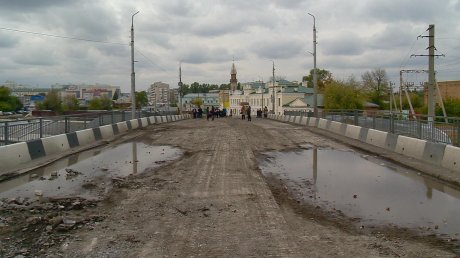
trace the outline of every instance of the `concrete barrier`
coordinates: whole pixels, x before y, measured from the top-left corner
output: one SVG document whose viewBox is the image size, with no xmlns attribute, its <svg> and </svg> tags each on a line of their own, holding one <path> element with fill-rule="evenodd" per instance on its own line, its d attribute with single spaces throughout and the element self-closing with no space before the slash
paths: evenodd
<svg viewBox="0 0 460 258">
<path fill-rule="evenodd" d="M 421 160 L 423 159 L 424 152 L 426 144 L 426 141 L 418 139 L 400 135 L 397 140 L 395 151 L 396 152 L 404 155 L 410 157 L 415 158 Z"/>
<path fill-rule="evenodd" d="M 302 125 L 306 126 L 308 123 L 308 117 L 302 116 L 300 122 L 298 122 Z"/>
<path fill-rule="evenodd" d="M 453 170 L 453 171 L 460 172 L 460 148 L 451 145 L 447 145 L 445 149 L 443 158 L 441 164 L 442 167 Z"/>
<path fill-rule="evenodd" d="M 318 126 L 317 127 L 321 129 L 328 130 L 331 121 L 326 119 L 320 118 L 318 124 Z"/>
<path fill-rule="evenodd" d="M 120 122 L 116 124 L 118 128 L 119 133 L 122 133 L 128 131 L 129 128 L 128 127 L 127 122 Z"/>
<path fill-rule="evenodd" d="M 346 129 L 347 129 L 347 125 L 346 124 L 335 121 L 330 121 L 330 125 L 328 129 L 330 131 L 337 134 L 344 135 L 345 135 Z"/>
<path fill-rule="evenodd" d="M 162 123 L 164 123 L 168 122 L 167 117 L 168 116 L 161 116 Z"/>
<path fill-rule="evenodd" d="M 302 116 L 296 116 L 294 122 L 294 123 L 299 124 L 300 124 L 300 122 L 302 118 Z"/>
<path fill-rule="evenodd" d="M 442 162 L 446 148 L 446 144 L 436 143 L 430 142 L 426 142 L 426 143 L 423 155 L 422 160 L 434 165 L 442 166 Z M 458 159 L 460 159 L 460 156 L 458 156 Z"/>
<path fill-rule="evenodd" d="M 141 121 L 141 126 L 143 127 L 147 127 L 149 124 L 148 119 L 149 118 L 145 117 L 140 119 Z"/>
<path fill-rule="evenodd" d="M 113 131 L 113 126 L 111 125 L 104 125 L 106 126 L 101 126 L 100 129 L 101 135 L 103 139 L 107 139 L 113 137 L 115 135 Z"/>
<path fill-rule="evenodd" d="M 92 143 L 94 143 L 96 140 L 93 129 L 91 128 L 92 129 L 87 129 L 79 131 L 76 132 L 76 133 L 80 146 L 89 145 Z"/>
<path fill-rule="evenodd" d="M 313 127 L 318 127 L 319 119 L 314 117 L 310 117 L 308 120 L 308 126 Z"/>
<path fill-rule="evenodd" d="M 296 116 L 290 116 L 289 121 L 290 123 L 294 123 L 296 118 Z"/>
<path fill-rule="evenodd" d="M 129 121 L 131 125 L 130 130 L 136 129 L 139 128 L 139 123 L 138 119 L 131 119 L 133 120 L 129 120 Z"/>
<path fill-rule="evenodd" d="M 41 139 L 44 148 L 45 154 L 46 155 L 50 155 L 63 152 L 68 150 L 70 149 L 69 142 L 67 138 L 67 135 L 63 134 L 60 135 L 52 136 Z"/>
<path fill-rule="evenodd" d="M 283 118 L 284 123 L 285 122 L 289 122 L 291 116 L 289 115 L 284 115 Z"/>
<path fill-rule="evenodd" d="M 13 168 L 19 164 L 28 162 L 32 160 L 31 156 L 30 156 L 27 143 L 23 142 L 19 143 L 17 143 L 5 146 L 0 147 L 0 157 L 1 171 L 5 170 L 6 171 Z"/>
<path fill-rule="evenodd" d="M 362 127 L 353 125 L 347 125 L 346 127 L 345 136 L 349 138 L 355 139 L 356 140 L 360 140 L 360 136 Z"/>
<path fill-rule="evenodd" d="M 383 148 L 386 148 L 386 144 L 388 133 L 386 132 L 380 131 L 373 129 L 369 129 L 367 135 L 366 141 L 365 142 L 372 145 Z"/>
</svg>

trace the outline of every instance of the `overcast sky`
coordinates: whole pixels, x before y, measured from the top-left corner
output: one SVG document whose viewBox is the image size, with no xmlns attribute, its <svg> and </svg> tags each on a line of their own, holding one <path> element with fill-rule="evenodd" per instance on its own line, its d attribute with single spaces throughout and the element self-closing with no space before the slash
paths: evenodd
<svg viewBox="0 0 460 258">
<path fill-rule="evenodd" d="M 139 14 L 134 17 L 135 37 L 135 51 L 136 90 L 144 90 L 155 81 L 163 81 L 177 88 L 179 63 L 182 62 L 183 82 L 189 84 L 195 81 L 220 84 L 229 82 L 231 63 L 234 58 L 240 82 L 270 79 L 273 59 L 275 63 L 276 76 L 282 76 L 289 80 L 299 80 L 313 68 L 313 57 L 308 51 L 313 52 L 313 18 L 306 13 L 315 14 L 318 33 L 317 58 L 317 67 L 329 70 L 336 79 L 346 79 L 353 75 L 359 79 L 362 73 L 378 68 L 385 69 L 391 80 L 399 83 L 399 69 L 427 69 L 427 57 L 410 57 L 411 54 L 427 54 L 428 38 L 416 38 L 420 35 L 428 35 L 427 29 L 429 24 L 435 24 L 437 54 L 446 54 L 435 61 L 439 81 L 460 79 L 460 0 L 454 0 L 321 0 L 279 0 L 150 0 L 146 1 L 102 0 L 0 0 L 0 83 L 9 80 L 34 86 L 47 87 L 56 83 L 101 83 L 120 86 L 123 92 L 129 92 L 131 67 L 130 37 L 131 15 L 139 10 Z M 66 39 L 19 32 L 15 30 L 89 40 L 85 41 Z M 410 75 L 407 80 L 420 80 L 424 75 Z"/>
</svg>

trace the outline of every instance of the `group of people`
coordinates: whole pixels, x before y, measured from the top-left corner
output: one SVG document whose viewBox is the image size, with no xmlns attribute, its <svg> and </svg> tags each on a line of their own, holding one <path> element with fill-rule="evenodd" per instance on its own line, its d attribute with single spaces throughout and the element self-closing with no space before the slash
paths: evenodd
<svg viewBox="0 0 460 258">
<path fill-rule="evenodd" d="M 203 112 L 203 109 L 201 107 L 197 109 L 196 108 L 192 109 L 193 118 L 201 118 L 203 117 L 203 113 L 206 115 L 207 120 L 209 120 L 211 118 L 213 121 L 215 117 L 225 117 L 227 114 L 227 112 L 225 108 L 222 109 L 222 110 L 217 107 L 212 106 L 211 108 L 207 107 L 206 108 Z"/>
<path fill-rule="evenodd" d="M 244 120 L 247 118 L 248 121 L 251 121 L 251 106 L 247 105 L 243 105 L 245 106 L 242 106 L 240 112 L 242 120 Z M 263 113 L 263 117 L 266 118 L 268 117 L 268 108 L 265 106 L 263 110 L 262 109 L 258 109 L 256 113 L 257 113 L 257 117 L 262 117 L 262 115 Z"/>
</svg>

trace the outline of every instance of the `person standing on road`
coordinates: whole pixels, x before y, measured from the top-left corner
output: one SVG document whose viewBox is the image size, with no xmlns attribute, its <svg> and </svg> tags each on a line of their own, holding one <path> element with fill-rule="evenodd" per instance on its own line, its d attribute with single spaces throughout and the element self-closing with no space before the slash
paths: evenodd
<svg viewBox="0 0 460 258">
<path fill-rule="evenodd" d="M 212 121 L 214 121 L 215 111 L 216 111 L 213 105 L 211 108 L 211 111 Z"/>
<path fill-rule="evenodd" d="M 247 110 L 246 108 L 247 114 L 248 121 L 251 121 L 251 108 L 248 104 Z"/>
<path fill-rule="evenodd" d="M 268 109 L 266 105 L 263 111 L 264 117 L 265 118 L 267 118 L 268 114 Z"/>
<path fill-rule="evenodd" d="M 205 113 L 208 121 L 209 121 L 210 114 L 209 107 L 210 106 L 206 107 Z"/>
<path fill-rule="evenodd" d="M 244 104 L 241 108 L 240 114 L 242 115 L 242 120 L 245 120 L 246 117 L 245 116 L 246 110 Z"/>
</svg>

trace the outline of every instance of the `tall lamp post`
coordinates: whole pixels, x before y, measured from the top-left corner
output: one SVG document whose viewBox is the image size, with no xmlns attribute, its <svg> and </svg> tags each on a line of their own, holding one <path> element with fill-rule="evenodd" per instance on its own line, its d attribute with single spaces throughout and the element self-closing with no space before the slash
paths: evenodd
<svg viewBox="0 0 460 258">
<path fill-rule="evenodd" d="M 308 13 L 309 15 L 313 17 L 314 24 L 313 25 L 313 52 L 314 64 L 313 79 L 314 91 L 313 96 L 314 104 L 313 102 L 314 108 L 314 116 L 317 117 L 318 117 L 317 98 L 317 77 L 316 58 L 316 44 L 317 46 L 316 37 L 316 29 L 315 16 L 310 13 Z"/>
<path fill-rule="evenodd" d="M 139 11 L 138 11 L 132 15 L 131 37 L 131 83 L 131 99 L 132 103 L 131 112 L 131 119 L 134 119 L 135 117 L 135 111 L 136 109 L 135 104 L 136 106 L 135 97 L 135 81 L 134 62 L 134 33 L 133 20 L 135 15 L 139 13 Z"/>
</svg>

